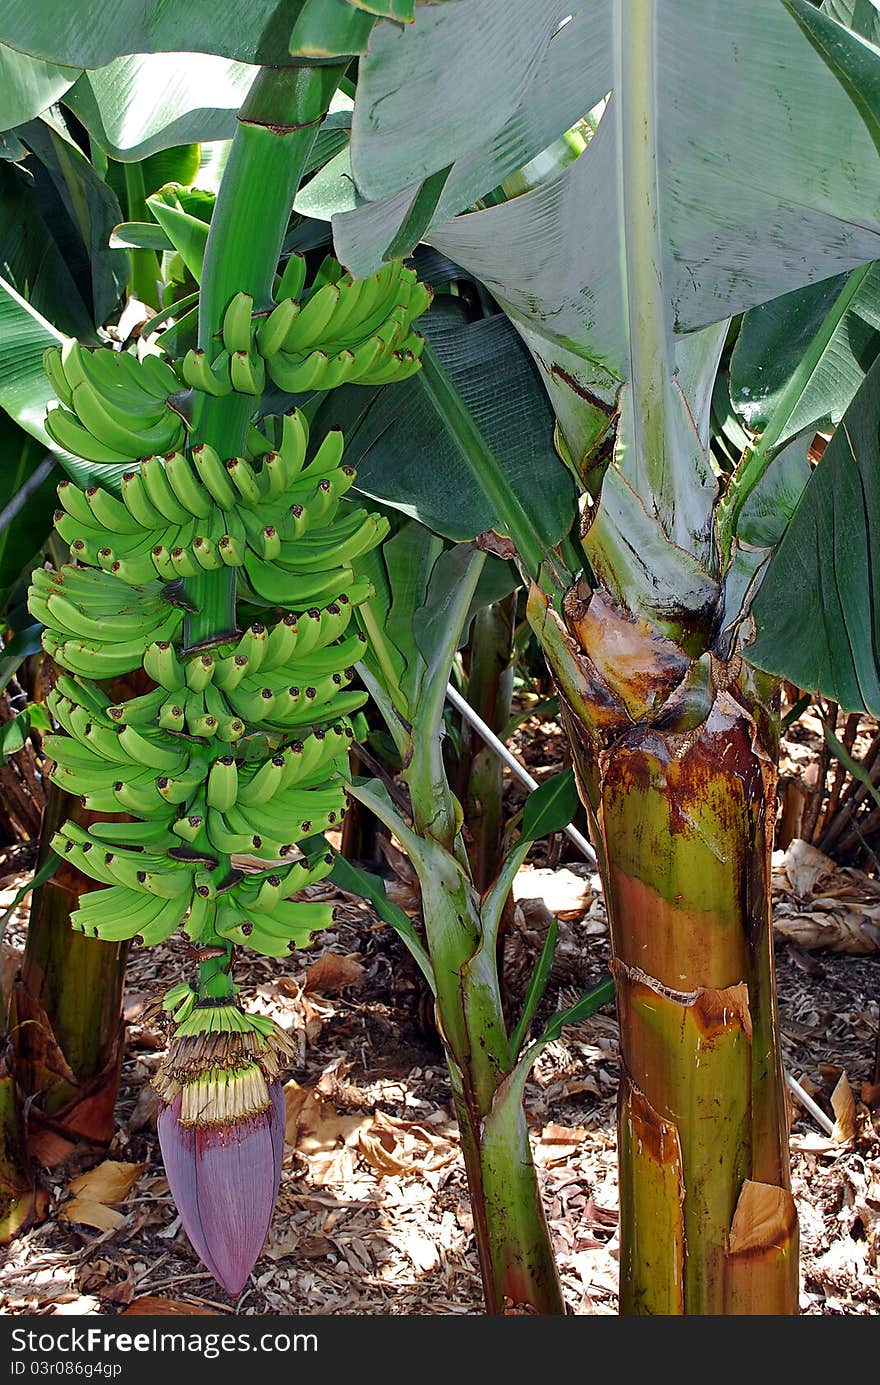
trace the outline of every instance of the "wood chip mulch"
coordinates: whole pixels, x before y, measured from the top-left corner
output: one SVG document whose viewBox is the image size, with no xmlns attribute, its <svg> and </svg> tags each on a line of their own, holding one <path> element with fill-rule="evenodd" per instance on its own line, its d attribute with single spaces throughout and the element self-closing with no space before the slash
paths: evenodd
<svg viewBox="0 0 880 1385">
<path fill-rule="evenodd" d="M 100 1228 L 64 1218 L 73 1196 L 99 1201 L 103 1182 L 90 1189 L 76 1161 L 50 1175 L 51 1216 L 8 1247 L 0 1273 L 0 1309 L 9 1314 L 116 1313 L 158 1297 L 163 1311 L 253 1314 L 474 1314 L 482 1308 L 466 1186 L 440 1047 L 431 1028 L 420 980 L 403 946 L 362 904 L 337 896 L 336 923 L 310 950 L 279 963 L 258 958 L 243 959 L 239 978 L 254 1007 L 274 1016 L 295 1038 L 302 1059 L 286 1087 L 288 1147 L 278 1207 L 267 1246 L 237 1304 L 229 1301 L 196 1259 L 181 1228 L 164 1178 L 155 1135 L 155 1098 L 148 1082 L 159 1060 L 160 1036 L 139 1022 L 147 1001 L 186 971 L 179 943 L 134 954 L 129 969 L 127 999 L 128 1045 L 109 1161 L 126 1165 Z M 834 1120 L 830 1097 L 843 1075 L 853 1097 L 854 1133 L 842 1143 L 829 1139 L 802 1109 L 792 1108 L 793 1181 L 802 1224 L 802 1311 L 812 1315 L 877 1314 L 880 1304 L 880 1115 L 867 1108 L 877 1030 L 880 956 L 806 951 L 786 942 L 777 951 L 785 1063 Z M 602 1012 L 544 1050 L 526 1094 L 532 1140 L 570 1313 L 615 1314 L 617 1286 L 617 1203 L 614 1116 L 617 1075 L 617 1025 L 612 1013 Z M 545 1010 L 557 1009 L 599 978 L 608 959 L 607 934 L 597 879 L 583 863 L 568 859 L 562 867 L 525 870 L 518 881 L 517 919 L 506 945 L 505 976 L 511 994 L 535 955 L 551 909 L 560 914 L 560 941 Z M 19 914 L 6 941 L 15 951 L 23 941 L 24 914 Z M 789 883 L 787 905 L 798 907 Z"/>
</svg>

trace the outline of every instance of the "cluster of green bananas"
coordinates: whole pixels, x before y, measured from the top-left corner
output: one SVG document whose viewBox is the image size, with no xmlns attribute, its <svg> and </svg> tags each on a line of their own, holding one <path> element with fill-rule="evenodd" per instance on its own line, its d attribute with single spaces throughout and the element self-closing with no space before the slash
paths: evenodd
<svg viewBox="0 0 880 1385">
<path fill-rule="evenodd" d="M 431 296 L 398 261 L 358 284 L 328 260 L 304 295 L 304 260 L 293 256 L 276 286 L 277 307 L 256 316 L 246 294 L 235 295 L 222 318 L 223 347 L 209 363 L 193 351 L 180 363 L 67 344 L 44 357 L 58 400 L 46 424 L 60 447 L 94 462 L 125 462 L 119 494 L 62 481 L 55 527 L 71 549 L 71 564 L 34 573 L 29 606 L 44 626 L 43 644 L 60 669 L 47 703 L 60 731 L 45 738 L 54 781 L 105 820 L 61 827 L 53 847 L 104 887 L 83 896 L 73 924 L 99 938 L 157 943 L 181 927 L 200 951 L 228 957 L 237 943 L 276 957 L 304 943 L 333 917 L 329 905 L 294 897 L 333 868 L 323 834 L 343 817 L 352 715 L 367 697 L 350 686 L 365 643 L 353 620 L 354 609 L 373 593 L 354 573 L 353 563 L 384 538 L 388 522 L 349 501 L 355 471 L 344 463 L 342 433 L 330 431 L 314 446 L 302 410 L 250 429 L 244 455 L 225 459 L 204 442 L 193 444 L 185 418 L 199 418 L 198 401 L 177 412 L 174 396 L 184 392 L 260 394 L 267 375 L 291 392 L 355 379 L 374 384 L 416 370 L 420 342 L 410 327 Z M 188 648 L 185 623 L 198 582 L 211 573 L 235 584 L 252 611 L 247 629 Z M 100 682 L 144 669 L 147 691 L 115 703 Z M 254 620 L 253 606 L 268 608 L 264 620 Z"/>
<path fill-rule="evenodd" d="M 333 388 L 344 383 L 379 384 L 400 380 L 417 370 L 423 339 L 411 329 L 413 321 L 431 304 L 431 292 L 401 260 L 393 260 L 367 279 L 354 281 L 331 256 L 326 259 L 304 297 L 305 258 L 293 254 L 276 286 L 274 308 L 255 317 L 253 299 L 245 293 L 236 294 L 226 309 L 222 329 L 222 348 L 210 359 L 207 353 L 193 348 L 184 358 L 180 371 L 187 385 L 218 397 L 232 391 L 260 396 L 268 375 L 279 388 L 292 394 Z"/>
<path fill-rule="evenodd" d="M 225 310 L 217 352 L 190 349 L 181 361 L 172 363 L 153 353 L 139 360 L 122 350 L 87 349 L 72 340 L 44 352 L 44 368 L 60 403 L 47 412 L 46 429 L 60 448 L 91 462 L 122 465 L 146 458 L 153 464 L 138 481 L 129 482 L 132 503 L 125 508 L 138 523 L 166 534 L 157 546 L 170 552 L 175 548 L 168 526 L 196 520 L 203 558 L 226 560 L 235 552 L 235 535 L 226 534 L 215 517 L 190 478 L 183 458 L 163 467 L 159 459 L 166 454 L 182 455 L 192 410 L 173 408 L 174 399 L 189 390 L 216 397 L 234 392 L 260 397 L 268 376 L 283 391 L 294 394 L 333 388 L 343 383 L 381 384 L 403 379 L 418 369 L 423 340 L 413 329 L 413 323 L 430 305 L 432 293 L 401 260 L 393 260 L 367 279 L 354 281 L 331 256 L 325 260 L 305 295 L 306 260 L 295 253 L 276 282 L 274 307 L 255 314 L 253 298 L 242 292 L 235 295 Z M 223 480 L 223 462 L 211 452 L 197 468 L 209 494 L 229 495 L 229 510 L 252 490 L 253 480 L 242 458 L 242 488 L 236 491 L 237 474 Z M 102 499 L 99 503 L 111 532 L 121 535 L 113 561 L 124 561 L 127 553 L 125 521 Z M 217 546 L 224 537 L 230 539 L 224 554 L 217 555 Z"/>
<path fill-rule="evenodd" d="M 128 353 L 106 349 L 86 349 L 74 340 L 67 340 L 61 348 L 48 348 L 43 355 L 44 369 L 59 401 L 59 407 L 50 409 L 45 420 L 48 434 L 63 450 L 95 463 L 122 464 L 153 453 L 172 452 L 183 446 L 186 430 L 182 416 L 169 406 L 168 400 L 183 388 L 174 367 L 156 354 L 146 356 L 140 361 Z"/>
<path fill-rule="evenodd" d="M 374 545 L 378 518 L 351 506 L 345 519 L 339 519 L 340 502 L 355 480 L 355 470 L 342 464 L 343 438 L 338 429 L 329 432 L 307 465 L 309 431 L 304 415 L 296 409 L 283 417 L 278 451 L 254 428 L 251 441 L 259 456 L 258 466 L 243 456 L 224 460 L 206 443 L 191 448 L 191 458 L 180 452 L 145 458 L 137 469 L 123 473 L 121 501 L 99 486 L 83 491 L 67 480 L 57 488 L 62 507 L 55 515 L 56 527 L 76 558 L 136 586 L 158 577 L 167 582 L 224 567 L 243 567 L 252 589 L 260 598 L 299 610 L 329 594 L 335 579 L 326 572 L 327 530 L 333 525 L 333 551 L 339 563 L 353 561 Z"/>
</svg>

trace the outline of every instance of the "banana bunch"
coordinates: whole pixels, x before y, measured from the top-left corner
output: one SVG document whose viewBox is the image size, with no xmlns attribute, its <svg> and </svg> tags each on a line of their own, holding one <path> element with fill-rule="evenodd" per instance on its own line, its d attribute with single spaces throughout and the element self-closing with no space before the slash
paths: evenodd
<svg viewBox="0 0 880 1385">
<path fill-rule="evenodd" d="M 305 261 L 294 255 L 275 286 L 276 307 L 261 313 L 243 292 L 228 304 L 215 350 L 176 362 L 66 344 L 43 359 L 59 401 L 46 422 L 59 446 L 93 462 L 125 462 L 118 492 L 61 482 L 55 524 L 72 557 L 59 571 L 35 571 L 29 601 L 59 672 L 47 703 L 59 730 L 44 738 L 53 780 L 101 818 L 85 828 L 68 822 L 54 837 L 53 848 L 102 886 L 82 897 L 73 924 L 96 938 L 157 943 L 182 928 L 200 956 L 200 982 L 192 993 L 196 1007 L 214 1004 L 210 976 L 227 975 L 237 944 L 281 957 L 331 921 L 331 907 L 298 896 L 333 868 L 323 833 L 339 825 L 345 812 L 351 716 L 367 697 L 351 684 L 365 644 L 352 615 L 373 589 L 354 575 L 354 562 L 384 538 L 388 525 L 348 498 L 356 473 L 344 462 L 341 432 L 310 440 L 307 418 L 298 409 L 250 429 L 241 455 L 225 457 L 189 430 L 172 404 L 183 389 L 216 398 L 234 392 L 258 398 L 268 377 L 285 389 L 326 388 L 345 379 L 377 384 L 417 370 L 420 343 L 411 326 L 431 295 L 399 261 L 357 284 L 329 259 L 304 293 Z M 238 632 L 188 646 L 187 621 L 208 574 L 235 584 L 251 615 Z M 146 691 L 116 703 L 101 682 L 141 669 Z M 186 415 L 198 420 L 209 401 L 188 400 Z"/>
<path fill-rule="evenodd" d="M 44 624 L 43 644 L 47 652 L 67 670 L 93 678 L 112 678 L 141 667 L 145 639 L 160 641 L 173 639 L 183 621 L 184 612 L 162 599 L 160 582 L 127 587 L 106 572 L 79 566 L 65 566 L 54 573 L 41 568 L 34 571 L 29 603 L 31 612 Z"/>
<path fill-rule="evenodd" d="M 343 439 L 339 430 L 330 431 L 307 464 L 309 429 L 304 415 L 296 409 L 283 417 L 278 451 L 254 428 L 251 443 L 259 458 L 258 467 L 245 456 L 222 460 L 214 448 L 202 443 L 191 448 L 191 458 L 180 452 L 143 458 L 138 470 L 123 473 L 121 500 L 96 485 L 83 491 L 70 481 L 60 483 L 58 493 L 62 508 L 55 516 L 56 528 L 77 559 L 136 586 L 161 578 L 165 583 L 226 567 L 243 567 L 252 589 L 261 599 L 304 610 L 350 576 L 350 563 L 375 544 L 380 520 L 351 506 L 344 521 L 338 518 L 341 501 L 355 480 L 355 471 L 342 463 Z M 327 550 L 330 542 L 339 568 L 345 567 L 342 579 L 327 571 Z"/>
<path fill-rule="evenodd" d="M 293 254 L 276 286 L 274 308 L 254 316 L 254 300 L 245 293 L 236 294 L 226 309 L 222 326 L 222 347 L 209 361 L 206 351 L 191 349 L 182 361 L 181 376 L 190 387 L 218 397 L 233 391 L 260 396 L 268 375 L 279 388 L 291 394 L 332 389 L 346 382 L 376 385 L 403 379 L 417 370 L 424 339 L 412 330 L 412 322 L 431 305 L 431 292 L 401 260 L 393 260 L 369 278 L 354 281 L 331 256 L 320 268 L 307 294 L 303 295 L 306 267 L 304 257 Z"/>
<path fill-rule="evenodd" d="M 48 434 L 63 449 L 93 463 L 124 464 L 151 454 L 174 451 L 183 446 L 186 430 L 182 417 L 168 405 L 168 398 L 180 392 L 183 387 L 173 367 L 157 355 L 148 355 L 141 361 L 123 351 L 84 348 L 74 340 L 67 340 L 61 348 L 46 348 L 43 359 L 45 372 L 59 400 L 58 407 L 50 409 L 45 420 Z"/>
<path fill-rule="evenodd" d="M 156 728 L 155 717 L 164 688 L 115 706 L 95 684 L 62 674 L 48 698 L 49 708 L 64 733 L 45 737 L 46 750 L 54 761 L 51 779 L 96 812 L 136 815 L 141 821 L 101 821 L 86 829 L 67 822 L 54 837 L 52 847 L 82 871 L 111 888 L 84 896 L 73 925 L 110 942 L 138 936 L 146 944 L 163 941 L 181 926 L 195 943 L 208 932 L 240 941 L 256 933 L 254 946 L 271 945 L 271 955 L 280 955 L 330 920 L 328 907 L 292 901 L 288 897 L 321 879 L 333 865 L 320 833 L 340 821 L 345 809 L 344 774 L 351 728 L 341 723 L 315 732 L 266 757 L 265 737 L 255 735 L 236 758 L 196 737 L 166 735 Z M 234 852 L 275 862 L 274 869 L 248 876 L 229 865 Z M 267 910 L 277 915 L 270 927 Z"/>
</svg>

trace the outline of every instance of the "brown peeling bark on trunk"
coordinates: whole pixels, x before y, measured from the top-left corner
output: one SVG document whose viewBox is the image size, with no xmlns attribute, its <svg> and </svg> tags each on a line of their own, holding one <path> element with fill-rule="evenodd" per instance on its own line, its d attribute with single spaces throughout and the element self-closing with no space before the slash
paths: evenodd
<svg viewBox="0 0 880 1385">
<path fill-rule="evenodd" d="M 615 605 L 606 593 L 575 590 L 566 602 L 564 622 L 534 590 L 529 610 L 559 686 L 582 799 L 588 808 L 604 881 L 611 931 L 621 1035 L 622 1084 L 618 1119 L 621 1192 L 621 1306 L 624 1313 L 797 1312 L 797 1223 L 790 1192 L 786 1118 L 773 971 L 769 876 L 776 783 L 777 727 L 771 683 L 736 659 L 723 663 L 709 653 L 691 659 L 667 637 Z M 759 1202 L 777 1213 L 755 1215 Z"/>
<path fill-rule="evenodd" d="M 48 1201 L 46 1193 L 36 1181 L 32 1164 L 26 1148 L 21 1115 L 10 1058 L 11 1054 L 8 1043 L 4 1040 L 0 1060 L 0 1245 L 6 1244 L 22 1229 L 45 1214 Z"/>
<path fill-rule="evenodd" d="M 11 991 L 10 1030 L 14 1047 L 15 1075 L 20 1099 L 27 1101 L 27 1139 L 31 1153 L 43 1167 L 53 1167 L 83 1141 L 99 1150 L 111 1141 L 114 1131 L 114 1110 L 123 1053 L 122 995 L 127 946 L 88 938 L 73 929 L 69 920 L 83 893 L 97 886 L 63 862 L 54 876 L 34 893 L 21 971 Z M 83 824 L 90 818 L 78 804 L 53 786 L 44 817 L 40 855 L 43 860 L 52 836 L 60 823 L 70 818 Z"/>
</svg>

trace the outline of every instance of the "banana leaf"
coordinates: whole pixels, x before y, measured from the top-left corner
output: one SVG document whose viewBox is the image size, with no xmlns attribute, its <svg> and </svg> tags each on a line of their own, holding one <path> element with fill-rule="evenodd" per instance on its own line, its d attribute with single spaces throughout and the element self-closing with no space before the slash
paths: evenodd
<svg viewBox="0 0 880 1385">
<path fill-rule="evenodd" d="M 770 427 L 777 449 L 800 432 L 839 421 L 880 350 L 880 266 L 871 265 L 792 293 L 750 311 L 744 319 L 731 362 L 730 390 L 733 406 L 751 432 L 764 435 Z"/>
<path fill-rule="evenodd" d="M 393 240 L 418 181 L 453 163 L 426 239 L 486 284 L 539 358 L 558 416 L 563 417 L 562 395 L 593 396 L 593 416 L 572 448 L 599 436 L 617 385 L 634 374 L 631 353 L 639 334 L 630 324 L 619 266 L 646 264 L 659 283 L 653 291 L 671 375 L 676 336 L 878 257 L 880 216 L 872 111 L 879 109 L 880 53 L 802 0 L 744 0 L 734 8 L 717 0 L 656 0 L 649 37 L 608 0 L 588 2 L 566 23 L 566 7 L 546 2 L 509 7 L 484 0 L 459 0 L 416 14 L 416 24 L 393 37 L 379 25 L 360 67 L 352 140 L 354 182 L 366 205 L 332 215 L 338 257 L 358 274 L 368 273 Z M 522 132 L 558 91 L 560 123 L 540 126 L 548 141 L 576 117 L 567 103 L 567 72 L 582 73 L 579 115 L 613 89 L 613 94 L 586 151 L 558 177 L 511 201 L 458 215 L 497 185 L 501 145 L 521 164 L 538 152 Z M 620 123 L 640 95 L 655 113 L 657 217 L 640 223 L 625 195 Z M 500 96 L 491 80 L 481 85 L 461 82 L 461 62 L 478 61 L 493 24 L 504 19 L 513 78 Z M 417 91 L 420 120 L 407 119 L 404 103 Z M 469 174 L 458 205 L 451 201 L 466 162 Z M 684 492 L 692 458 L 680 465 Z M 836 45 L 833 64 L 821 44 Z M 660 246 L 649 243 L 660 226 Z"/>
<path fill-rule="evenodd" d="M 3 466 L 0 470 L 0 608 L 4 608 L 11 589 L 31 562 L 51 531 L 57 500 L 55 488 L 59 476 L 53 470 L 53 459 L 39 443 L 18 427 L 8 415 L 0 412 L 0 454 L 3 458 Z"/>
<path fill-rule="evenodd" d="M 137 161 L 174 146 L 229 139 L 235 131 L 236 114 L 255 77 L 255 67 L 207 54 L 198 53 L 134 54 L 121 57 L 94 71 L 85 71 L 63 97 L 66 104 L 110 157 L 126 161 Z"/>
<path fill-rule="evenodd" d="M 36 117 L 58 100 L 79 77 L 79 68 L 49 64 L 0 44 L 0 130 L 7 131 Z"/>
<path fill-rule="evenodd" d="M 880 545 L 877 538 L 880 515 L 880 443 L 877 424 L 880 417 L 880 363 L 872 366 L 809 480 L 753 602 L 752 612 L 757 638 L 743 651 L 750 662 L 840 704 L 842 709 L 880 716 Z"/>
<path fill-rule="evenodd" d="M 290 64 L 289 41 L 294 22 L 302 6 L 302 0 L 229 0 L 218 6 L 215 0 L 119 0 L 97 8 L 93 0 L 71 0 L 60 6 L 56 0 L 5 0 L 0 18 L 0 41 L 38 58 L 90 68 L 102 68 L 121 55 L 167 52 L 213 53 L 245 63 L 280 65 Z"/>
<path fill-rule="evenodd" d="M 362 493 L 415 517 L 439 534 L 458 540 L 470 539 L 490 529 L 504 530 L 503 519 L 481 477 L 481 462 L 469 439 L 454 435 L 439 414 L 421 372 L 403 383 L 372 390 L 357 385 L 336 390 L 318 413 L 318 426 L 339 425 L 346 435 L 348 459 L 358 472 L 357 487 Z M 527 508 L 537 533 L 551 547 L 570 529 L 574 507 L 574 483 L 553 447 L 553 416 L 537 372 L 510 325 L 500 315 L 468 325 L 459 300 L 440 296 L 419 324 L 500 467 L 511 490 Z"/>
</svg>

